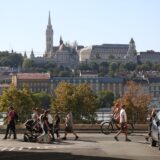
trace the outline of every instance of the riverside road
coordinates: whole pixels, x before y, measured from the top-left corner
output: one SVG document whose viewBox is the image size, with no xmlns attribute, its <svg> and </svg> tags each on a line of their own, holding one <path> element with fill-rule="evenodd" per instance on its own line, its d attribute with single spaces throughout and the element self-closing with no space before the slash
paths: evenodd
<svg viewBox="0 0 160 160">
<path fill-rule="evenodd" d="M 128 137 L 133 141 L 129 142 L 124 142 L 124 135 L 121 135 L 118 142 L 114 140 L 114 134 L 106 135 L 98 133 L 79 133 L 79 138 L 76 142 L 71 134 L 68 139 L 59 143 L 56 142 L 52 144 L 45 144 L 35 143 L 23 142 L 23 134 L 18 134 L 18 140 L 7 139 L 9 140 L 3 140 L 4 135 L 0 134 L 0 160 L 38 160 L 109 160 L 107 159 L 116 160 L 120 160 L 124 159 L 129 160 L 133 159 L 140 160 L 160 160 L 160 152 L 157 147 L 151 147 L 147 141 L 146 143 L 145 137 L 146 133 L 134 133 Z"/>
</svg>

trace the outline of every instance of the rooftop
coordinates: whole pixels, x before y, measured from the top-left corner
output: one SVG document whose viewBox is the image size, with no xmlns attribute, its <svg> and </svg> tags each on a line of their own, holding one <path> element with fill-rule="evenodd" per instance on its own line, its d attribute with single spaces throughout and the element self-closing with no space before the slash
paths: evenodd
<svg viewBox="0 0 160 160">
<path fill-rule="evenodd" d="M 17 79 L 23 79 L 21 80 L 26 79 L 50 79 L 50 74 L 48 73 L 18 73 L 17 75 Z"/>
</svg>

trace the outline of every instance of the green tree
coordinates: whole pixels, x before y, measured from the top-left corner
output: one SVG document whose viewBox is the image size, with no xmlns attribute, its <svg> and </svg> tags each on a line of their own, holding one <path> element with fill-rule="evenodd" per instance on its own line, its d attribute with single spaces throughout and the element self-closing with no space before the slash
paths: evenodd
<svg viewBox="0 0 160 160">
<path fill-rule="evenodd" d="M 113 104 L 114 99 L 114 95 L 113 92 L 105 90 L 101 91 L 100 92 L 98 95 L 98 103 L 101 109 L 102 108 L 106 108 L 104 107 L 110 108 L 111 108 L 111 107 Z"/>
<path fill-rule="evenodd" d="M 69 77 L 73 74 L 69 71 L 60 71 L 58 75 L 60 77 Z"/>
<path fill-rule="evenodd" d="M 109 68 L 109 74 L 112 75 L 113 75 L 117 72 L 118 68 L 118 64 L 114 62 L 112 63 L 110 63 Z"/>
<path fill-rule="evenodd" d="M 129 71 L 134 71 L 136 67 L 136 64 L 132 62 L 129 62 L 125 64 L 124 67 L 126 69 Z"/>
<path fill-rule="evenodd" d="M 13 106 L 19 115 L 20 119 L 21 122 L 27 121 L 25 120 L 28 119 L 31 113 L 32 107 L 35 107 L 36 104 L 34 103 L 32 95 L 28 88 L 24 88 L 21 90 L 17 90 L 15 86 L 12 85 L 9 89 L 5 90 L 1 96 L 0 101 L 0 111 L 7 111 L 7 110 L 9 106 Z"/>
<path fill-rule="evenodd" d="M 107 62 L 102 62 L 99 66 L 99 72 L 104 73 L 102 74 L 107 74 L 109 71 L 109 63 Z"/>
<path fill-rule="evenodd" d="M 81 70 L 90 70 L 90 66 L 86 63 L 81 63 L 78 68 Z"/>
<path fill-rule="evenodd" d="M 51 107 L 51 96 L 49 94 L 42 92 L 38 93 L 33 93 L 33 98 L 36 103 L 37 103 L 37 107 L 40 108 L 42 108 L 47 109 Z"/>
<path fill-rule="evenodd" d="M 18 67 L 22 65 L 23 60 L 23 56 L 22 55 L 18 53 L 13 53 L 15 52 L 11 53 L 10 53 L 7 51 L 3 52 L 0 52 L 0 66 L 16 67 Z"/>
<path fill-rule="evenodd" d="M 55 99 L 52 106 L 53 111 L 58 112 L 65 112 L 69 109 L 71 109 L 77 120 L 81 120 L 84 119 L 89 120 L 93 120 L 95 116 L 95 112 L 97 108 L 97 102 L 96 97 L 93 93 L 89 85 L 85 84 L 73 85 L 66 82 L 61 82 L 57 87 L 55 90 Z"/>
<path fill-rule="evenodd" d="M 111 60 L 116 58 L 112 55 L 110 55 L 109 58 Z"/>
<path fill-rule="evenodd" d="M 91 62 L 89 66 L 90 66 L 91 70 L 95 71 L 99 71 L 99 65 L 97 63 L 93 62 Z"/>
<path fill-rule="evenodd" d="M 80 84 L 75 87 L 74 98 L 75 107 L 75 111 L 77 119 L 82 119 L 84 118 L 90 121 L 94 121 L 94 120 L 96 116 L 96 114 L 95 113 L 99 106 L 98 105 L 97 101 L 97 97 L 93 92 L 88 84 L 84 83 L 82 84 Z"/>
<path fill-rule="evenodd" d="M 33 67 L 34 67 L 34 63 L 33 60 L 29 59 L 25 59 L 22 65 L 22 68 L 25 69 L 29 69 Z"/>
</svg>

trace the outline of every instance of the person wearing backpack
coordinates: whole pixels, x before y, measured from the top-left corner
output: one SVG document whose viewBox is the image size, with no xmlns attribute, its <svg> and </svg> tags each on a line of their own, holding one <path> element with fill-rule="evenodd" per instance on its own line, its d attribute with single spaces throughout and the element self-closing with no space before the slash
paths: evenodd
<svg viewBox="0 0 160 160">
<path fill-rule="evenodd" d="M 9 108 L 7 116 L 7 126 L 6 133 L 4 139 L 7 139 L 9 131 L 12 131 L 14 136 L 14 139 L 17 139 L 16 132 L 15 122 L 15 118 L 16 112 L 15 112 L 13 107 L 12 106 L 10 107 Z"/>
</svg>

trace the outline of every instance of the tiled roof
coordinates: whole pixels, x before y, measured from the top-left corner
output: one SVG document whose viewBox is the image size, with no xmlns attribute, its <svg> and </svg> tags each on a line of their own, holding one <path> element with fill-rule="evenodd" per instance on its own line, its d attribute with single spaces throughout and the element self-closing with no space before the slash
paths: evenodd
<svg viewBox="0 0 160 160">
<path fill-rule="evenodd" d="M 41 79 L 50 79 L 50 74 L 46 73 L 18 73 L 17 75 L 17 79 L 38 79 L 36 80 Z"/>
</svg>

